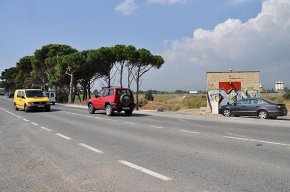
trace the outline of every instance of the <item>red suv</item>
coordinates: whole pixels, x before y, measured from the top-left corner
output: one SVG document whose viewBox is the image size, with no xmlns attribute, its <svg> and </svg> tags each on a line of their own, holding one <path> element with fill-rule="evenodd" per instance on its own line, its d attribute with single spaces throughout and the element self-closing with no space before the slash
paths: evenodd
<svg viewBox="0 0 290 192">
<path fill-rule="evenodd" d="M 96 110 L 105 110 L 107 115 L 109 116 L 113 115 L 114 111 L 119 111 L 117 112 L 125 111 L 125 114 L 128 116 L 132 115 L 132 113 L 135 107 L 134 98 L 132 93 L 130 89 L 126 88 L 103 88 L 100 92 L 95 95 L 95 97 L 88 100 L 88 107 L 89 113 L 93 114 Z"/>
</svg>

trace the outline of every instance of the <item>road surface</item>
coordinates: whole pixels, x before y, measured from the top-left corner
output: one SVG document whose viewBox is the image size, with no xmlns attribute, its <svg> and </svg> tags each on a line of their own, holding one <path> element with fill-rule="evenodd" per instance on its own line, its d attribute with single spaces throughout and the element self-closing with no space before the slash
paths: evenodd
<svg viewBox="0 0 290 192">
<path fill-rule="evenodd" d="M 34 112 L 14 111 L 13 100 L 5 97 L 0 97 L 0 192 L 17 191 L 42 192 L 51 191 L 142 192 L 260 192 L 290 192 L 290 119 L 286 118 L 274 120 L 262 120 L 255 118 L 244 118 L 213 116 L 198 116 L 166 112 L 134 112 L 131 117 L 127 117 L 123 114 L 117 114 L 111 117 L 106 116 L 104 111 L 98 111 L 94 114 L 89 114 L 87 109 L 58 105 L 52 106 L 51 112 Z"/>
</svg>

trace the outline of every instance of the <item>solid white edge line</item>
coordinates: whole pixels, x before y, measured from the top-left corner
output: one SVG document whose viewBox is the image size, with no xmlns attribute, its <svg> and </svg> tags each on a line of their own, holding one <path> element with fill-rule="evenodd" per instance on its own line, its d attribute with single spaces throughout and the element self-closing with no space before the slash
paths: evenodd
<svg viewBox="0 0 290 192">
<path fill-rule="evenodd" d="M 66 136 L 59 133 L 55 133 L 56 135 L 63 138 L 67 140 L 71 140 L 71 138 Z"/>
<path fill-rule="evenodd" d="M 172 178 L 167 177 L 163 175 L 150 170 L 139 166 L 129 162 L 123 160 L 119 160 L 118 162 L 128 166 L 132 168 L 140 171 L 147 174 L 160 179 L 166 181 L 172 180 Z"/>
<path fill-rule="evenodd" d="M 200 134 L 200 132 L 196 132 L 184 130 L 180 130 L 178 131 L 187 133 L 196 134 Z"/>
<path fill-rule="evenodd" d="M 53 131 L 47 128 L 42 126 L 41 128 L 40 126 L 40 128 L 50 132 L 51 131 Z"/>
<path fill-rule="evenodd" d="M 222 136 L 226 138 L 239 140 L 248 141 L 250 139 L 245 138 L 241 138 L 228 136 Z"/>
<path fill-rule="evenodd" d="M 223 136 L 223 137 L 231 139 L 241 140 L 244 141 L 257 142 L 271 144 L 275 145 L 290 146 L 290 144 L 281 143 L 275 142 L 266 141 L 262 140 L 250 139 L 243 138 L 233 137 L 227 136 Z"/>
<path fill-rule="evenodd" d="M 17 115 L 11 112 L 4 109 L 5 108 L 0 107 L 0 109 L 14 116 L 18 116 Z"/>
<path fill-rule="evenodd" d="M 39 125 L 39 124 L 32 122 L 30 123 L 37 126 Z"/>
<path fill-rule="evenodd" d="M 104 153 L 104 152 L 95 148 L 90 146 L 83 143 L 78 143 L 79 145 L 85 148 L 95 152 L 98 153 Z"/>
</svg>

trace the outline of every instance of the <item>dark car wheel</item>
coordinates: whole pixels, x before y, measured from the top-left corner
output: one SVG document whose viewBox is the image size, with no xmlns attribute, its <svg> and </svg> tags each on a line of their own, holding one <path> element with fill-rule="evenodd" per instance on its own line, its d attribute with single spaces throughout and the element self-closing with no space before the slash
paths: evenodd
<svg viewBox="0 0 290 192">
<path fill-rule="evenodd" d="M 88 108 L 89 113 L 91 114 L 95 113 L 95 109 L 92 103 L 89 103 Z"/>
<path fill-rule="evenodd" d="M 17 112 L 18 110 L 18 109 L 15 103 L 14 106 L 14 107 Z"/>
<path fill-rule="evenodd" d="M 45 110 L 47 112 L 51 111 L 50 110 L 50 107 L 46 107 Z"/>
<path fill-rule="evenodd" d="M 106 115 L 110 116 L 114 113 L 113 112 L 111 105 L 106 105 L 105 112 L 106 110 Z"/>
<path fill-rule="evenodd" d="M 125 115 L 127 116 L 131 116 L 132 114 L 132 110 L 127 110 L 129 111 L 125 111 Z"/>
<path fill-rule="evenodd" d="M 229 109 L 225 109 L 222 111 L 222 115 L 227 117 L 231 116 L 231 111 Z"/>
<path fill-rule="evenodd" d="M 258 117 L 261 119 L 266 119 L 270 116 L 268 116 L 268 112 L 264 110 L 260 110 L 258 113 Z"/>
</svg>

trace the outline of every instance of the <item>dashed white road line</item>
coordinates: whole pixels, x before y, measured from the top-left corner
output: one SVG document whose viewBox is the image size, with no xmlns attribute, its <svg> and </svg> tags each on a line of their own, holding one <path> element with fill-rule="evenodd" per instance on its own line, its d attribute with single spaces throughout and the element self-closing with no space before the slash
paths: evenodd
<svg viewBox="0 0 290 192">
<path fill-rule="evenodd" d="M 59 133 L 55 133 L 56 135 L 63 138 L 67 140 L 71 140 L 71 138 L 66 136 Z"/>
<path fill-rule="evenodd" d="M 4 109 L 5 108 L 0 107 L 0 109 L 14 116 L 18 116 L 17 115 L 11 112 Z"/>
<path fill-rule="evenodd" d="M 85 115 L 71 112 L 63 111 L 64 112 L 69 114 L 81 116 L 91 118 L 99 119 L 103 120 L 116 121 L 116 120 L 104 118 L 91 116 L 89 115 Z"/>
<path fill-rule="evenodd" d="M 276 145 L 286 146 L 290 146 L 290 144 L 281 143 L 268 141 L 262 140 L 252 139 L 242 138 L 236 137 L 226 136 L 222 136 L 225 138 L 239 140 L 253 142 L 257 142 Z"/>
<path fill-rule="evenodd" d="M 137 123 L 129 122 L 124 122 L 122 123 L 134 125 Z"/>
<path fill-rule="evenodd" d="M 29 122 L 29 120 L 25 119 L 21 119 L 27 122 Z"/>
<path fill-rule="evenodd" d="M 19 116 L 15 116 L 21 119 L 23 117 Z"/>
<path fill-rule="evenodd" d="M 53 131 L 47 128 L 42 126 L 41 128 L 40 126 L 40 128 L 50 132 Z"/>
<path fill-rule="evenodd" d="M 34 125 L 38 126 L 39 124 L 32 122 L 30 123 L 33 125 Z"/>
<path fill-rule="evenodd" d="M 104 152 L 95 148 L 88 145 L 82 143 L 78 143 L 79 145 L 85 148 L 95 152 L 98 153 L 104 153 Z"/>
<path fill-rule="evenodd" d="M 196 132 L 184 130 L 180 130 L 178 131 L 187 133 L 196 134 L 202 134 L 200 132 Z"/>
<path fill-rule="evenodd" d="M 150 170 L 139 166 L 134 164 L 127 161 L 121 160 L 118 161 L 118 162 L 128 166 L 132 168 L 140 171 L 147 174 L 160 179 L 166 181 L 172 180 L 172 178 L 167 177 L 163 175 Z"/>
<path fill-rule="evenodd" d="M 152 128 L 163 129 L 163 127 L 155 126 L 149 126 Z"/>
</svg>

